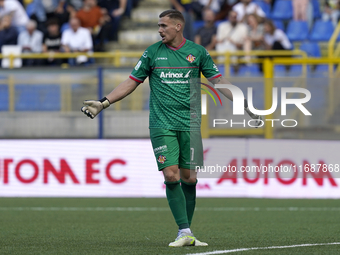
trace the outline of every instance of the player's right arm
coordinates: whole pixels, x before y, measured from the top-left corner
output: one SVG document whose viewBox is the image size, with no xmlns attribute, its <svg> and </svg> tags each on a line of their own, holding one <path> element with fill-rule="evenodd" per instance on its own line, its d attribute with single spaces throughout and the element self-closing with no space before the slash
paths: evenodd
<svg viewBox="0 0 340 255">
<path fill-rule="evenodd" d="M 92 119 L 97 115 L 104 109 L 110 106 L 110 104 L 114 103 L 120 100 L 121 100 L 134 91 L 139 84 L 139 83 L 134 80 L 133 81 L 130 77 L 128 79 L 119 84 L 116 88 L 105 97 L 103 99 L 99 100 L 88 100 L 84 101 L 84 105 L 81 110 L 83 113 Z"/>
<path fill-rule="evenodd" d="M 148 53 L 149 47 L 143 54 L 140 59 L 137 63 L 129 77 L 129 78 L 120 84 L 110 93 L 105 97 L 98 101 L 94 100 L 88 100 L 84 101 L 84 106 L 81 110 L 84 114 L 93 119 L 97 115 L 104 109 L 110 106 L 110 104 L 114 103 L 124 98 L 135 90 L 137 86 L 141 83 L 143 83 L 146 77 L 150 75 L 150 57 Z"/>
<path fill-rule="evenodd" d="M 128 79 L 119 84 L 113 91 L 109 93 L 106 97 L 110 103 L 111 104 L 121 100 L 134 91 L 140 83 L 136 82 L 137 81 L 130 79 L 132 78 L 128 78 Z"/>
</svg>

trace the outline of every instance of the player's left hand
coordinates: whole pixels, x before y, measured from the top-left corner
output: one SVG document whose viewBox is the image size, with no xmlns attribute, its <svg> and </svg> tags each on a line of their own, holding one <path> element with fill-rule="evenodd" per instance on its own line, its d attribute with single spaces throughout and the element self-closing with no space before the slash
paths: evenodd
<svg viewBox="0 0 340 255">
<path fill-rule="evenodd" d="M 110 106 L 110 103 L 108 99 L 106 98 L 104 98 L 98 101 L 94 100 L 85 100 L 83 103 L 85 106 L 82 107 L 81 110 L 83 113 L 92 119 L 96 117 L 102 110 Z"/>
<path fill-rule="evenodd" d="M 255 120 L 255 125 L 256 127 L 254 128 L 257 128 L 262 125 L 263 121 L 262 116 L 255 114 L 250 111 L 248 107 L 244 109 L 246 110 L 246 111 L 251 118 Z"/>
<path fill-rule="evenodd" d="M 251 118 L 255 120 L 255 124 L 256 128 L 262 125 L 263 123 L 262 116 L 255 114 L 251 112 L 248 106 L 248 103 L 246 99 L 245 98 L 244 105 L 245 110 Z"/>
</svg>

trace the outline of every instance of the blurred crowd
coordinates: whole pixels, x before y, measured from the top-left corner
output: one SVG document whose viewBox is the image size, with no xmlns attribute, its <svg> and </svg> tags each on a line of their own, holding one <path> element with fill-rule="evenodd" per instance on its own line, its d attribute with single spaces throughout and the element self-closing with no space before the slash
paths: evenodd
<svg viewBox="0 0 340 255">
<path fill-rule="evenodd" d="M 17 45 L 21 46 L 22 52 L 29 53 L 54 52 L 87 52 L 94 51 L 99 52 L 104 51 L 104 44 L 109 41 L 117 41 L 120 21 L 123 16 L 129 17 L 132 9 L 137 5 L 138 0 L 34 0 L 26 6 L 18 0 L 0 0 L 0 52 L 3 45 Z M 50 59 L 46 60 L 36 59 L 25 59 L 23 65 L 53 65 L 60 64 L 65 61 L 60 59 Z M 66 60 L 71 65 L 85 63 L 89 60 L 83 58 Z"/>
<path fill-rule="evenodd" d="M 270 19 L 262 9 L 258 3 L 262 1 L 272 8 L 277 0 L 202 0 L 194 1 L 170 0 L 173 5 L 176 9 L 185 13 L 187 21 L 191 19 L 196 21 L 201 19 L 205 22 L 195 31 L 190 22 L 184 34 L 186 38 L 190 39 L 203 46 L 208 50 L 215 50 L 221 53 L 241 50 L 247 53 L 253 50 L 292 50 L 293 46 L 283 29 L 276 27 L 275 21 Z M 292 0 L 293 12 L 293 20 L 300 21 L 307 21 L 309 28 L 313 25 L 314 20 L 313 13 L 312 0 Z M 323 7 L 322 20 L 326 21 L 331 20 L 335 28 L 339 20 L 340 10 L 340 0 L 321 0 L 317 3 L 323 2 Z M 250 61 L 250 56 L 246 55 L 245 59 Z"/>
<path fill-rule="evenodd" d="M 204 25 L 196 31 L 194 38 L 195 42 L 201 44 L 209 50 L 215 49 L 221 52 L 228 51 L 243 50 L 247 52 L 254 50 L 288 50 L 292 49 L 292 45 L 283 31 L 275 26 L 274 21 L 267 18 L 265 13 L 257 3 L 250 0 L 231 0 L 222 1 L 223 4 L 218 6 L 219 0 L 200 0 L 202 11 L 202 18 L 204 21 Z M 308 15 L 312 15 L 308 10 L 309 0 L 293 0 L 294 20 L 308 21 Z M 339 2 L 330 4 L 333 0 L 328 0 L 323 17 L 324 20 L 331 19 L 337 24 L 339 16 Z M 219 22 L 216 26 L 216 21 L 225 19 L 222 14 L 227 13 L 227 21 Z M 275 0 L 262 0 L 273 6 Z M 211 6 L 214 4 L 220 8 L 213 7 Z M 205 7 L 202 3 L 206 3 Z"/>
<path fill-rule="evenodd" d="M 33 0 L 26 6 L 19 0 L 0 0 L 0 52 L 3 45 L 20 45 L 23 52 L 33 53 L 48 52 L 87 52 L 92 51 L 99 52 L 105 50 L 104 46 L 107 41 L 117 41 L 120 22 L 123 16 L 130 17 L 131 10 L 137 6 L 139 0 Z M 184 35 L 186 38 L 204 46 L 208 50 L 215 50 L 221 52 L 241 50 L 248 52 L 255 50 L 291 50 L 293 46 L 282 29 L 275 26 L 275 22 L 266 17 L 265 11 L 260 7 L 259 2 L 263 1 L 270 6 L 274 6 L 276 0 L 168 0 L 174 8 L 182 12 L 186 20 Z M 313 14 L 308 7 L 312 4 L 312 0 L 292 0 L 293 10 L 293 20 L 308 21 L 311 28 L 313 21 Z M 323 4 L 322 20 L 332 22 L 336 27 L 340 14 L 340 0 L 321 0 Z M 64 60 L 50 58 L 49 60 L 25 59 L 24 65 L 60 65 Z M 88 61 L 85 57 L 74 60 L 68 60 L 68 64 L 84 63 Z M 197 29 L 194 28 L 194 23 L 201 20 L 203 25 Z M 250 61 L 250 55 L 245 57 Z"/>
</svg>

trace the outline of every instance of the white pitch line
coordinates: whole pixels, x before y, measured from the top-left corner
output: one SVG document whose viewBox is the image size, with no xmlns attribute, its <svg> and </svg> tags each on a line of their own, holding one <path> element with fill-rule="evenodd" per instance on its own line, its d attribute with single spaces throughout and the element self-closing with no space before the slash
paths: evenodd
<svg viewBox="0 0 340 255">
<path fill-rule="evenodd" d="M 169 208 L 165 207 L 0 207 L 0 211 L 125 211 L 123 212 L 130 211 L 166 211 L 170 210 Z"/>
<path fill-rule="evenodd" d="M 186 255 L 204 255 L 223 254 L 237 252 L 243 251 L 256 250 L 278 249 L 292 248 L 299 247 L 321 246 L 336 245 L 340 245 L 340 242 L 335 242 L 331 243 L 326 243 L 308 244 L 303 244 L 284 246 L 280 246 L 262 247 L 242 248 L 237 249 L 225 250 L 213 251 L 209 252 L 197 253 L 190 253 Z"/>
<path fill-rule="evenodd" d="M 171 210 L 167 207 L 0 207 L 0 211 L 121 211 L 126 212 L 155 211 L 167 211 Z M 240 212 L 251 211 L 273 211 L 271 212 L 277 211 L 281 212 L 282 211 L 294 212 L 298 211 L 302 211 L 306 212 L 307 211 L 315 212 L 324 211 L 340 211 L 340 207 L 266 207 L 262 208 L 258 207 L 197 207 L 195 211 L 207 211 L 214 212 L 229 211 L 231 212 L 236 211 Z"/>
</svg>

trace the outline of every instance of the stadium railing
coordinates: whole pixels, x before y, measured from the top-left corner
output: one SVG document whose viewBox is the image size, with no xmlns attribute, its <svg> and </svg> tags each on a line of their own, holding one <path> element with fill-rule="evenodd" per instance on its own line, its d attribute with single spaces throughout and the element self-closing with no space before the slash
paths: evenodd
<svg viewBox="0 0 340 255">
<path fill-rule="evenodd" d="M 332 35 L 330 40 L 328 44 L 328 58 L 332 59 L 335 58 L 340 57 L 340 44 L 338 43 L 335 49 L 335 45 L 339 38 L 340 28 L 340 22 L 339 22 Z M 337 67 L 337 72 L 339 72 L 340 70 L 340 66 Z M 333 73 L 333 69 L 330 68 L 331 76 Z"/>
<path fill-rule="evenodd" d="M 329 67 L 329 77 L 334 77 L 333 70 L 333 66 L 340 63 L 340 59 L 332 58 L 308 58 L 304 51 L 295 50 L 293 51 L 255 51 L 248 53 L 251 56 L 265 56 L 268 58 L 251 58 L 251 63 L 262 63 L 263 65 L 263 105 L 264 109 L 269 109 L 272 104 L 272 89 L 275 83 L 274 78 L 274 70 L 276 65 L 302 65 L 302 77 L 305 77 L 307 72 L 307 65 L 327 64 Z M 15 58 L 37 58 L 44 59 L 52 57 L 55 58 L 72 58 L 81 55 L 86 55 L 91 58 L 98 59 L 108 59 L 114 67 L 123 67 L 122 58 L 139 58 L 143 52 L 128 52 L 114 51 L 116 52 L 96 53 L 85 54 L 83 53 L 74 53 L 34 54 L 11 55 L 6 57 L 10 58 L 12 65 Z M 268 139 L 274 138 L 272 125 L 265 125 L 265 128 L 230 128 L 216 129 L 209 127 L 209 121 L 207 117 L 203 115 L 202 120 L 202 137 L 221 136 L 247 136 L 252 135 L 263 136 Z M 237 63 L 245 63 L 244 56 L 248 55 L 243 51 L 233 52 L 229 52 L 222 55 L 216 52 L 209 52 L 213 58 L 224 57 L 224 73 L 226 77 L 230 77 L 230 67 L 234 62 L 233 58 L 237 57 Z M 11 112 L 15 111 L 15 79 L 13 75 L 9 75 L 4 82 L 8 84 L 9 104 L 8 111 Z M 64 86 L 61 92 L 61 100 L 68 103 L 63 103 L 59 111 L 66 111 L 70 110 L 71 91 L 70 87 Z M 332 115 L 336 106 L 334 95 L 334 81 L 329 84 L 329 104 L 328 115 Z M 99 126 L 98 137 L 103 137 L 103 126 L 99 117 Z M 136 109 L 136 102 L 130 100 L 130 109 Z M 115 110 L 121 110 L 120 104 L 115 104 Z M 98 95 L 103 93 L 103 89 L 98 87 Z M 98 77 L 97 81 L 102 78 L 98 71 Z M 269 119 L 274 116 L 270 115 L 265 117 Z M 0 55 L 0 59 L 5 56 Z M 293 55 L 296 58 L 291 58 Z M 283 56 L 290 56 L 289 58 Z M 248 77 L 252 80 L 254 78 Z M 95 83 L 96 81 L 91 81 Z"/>
</svg>

